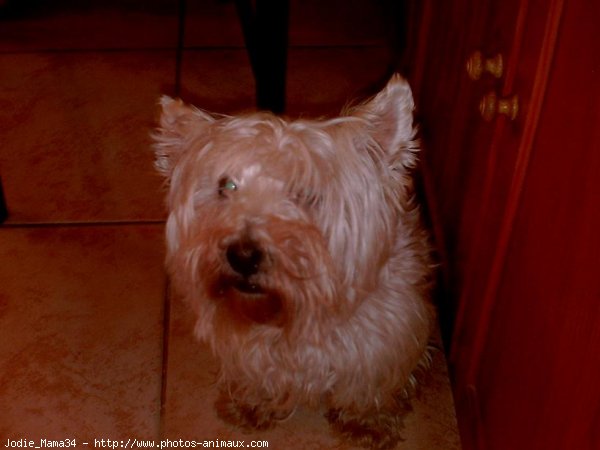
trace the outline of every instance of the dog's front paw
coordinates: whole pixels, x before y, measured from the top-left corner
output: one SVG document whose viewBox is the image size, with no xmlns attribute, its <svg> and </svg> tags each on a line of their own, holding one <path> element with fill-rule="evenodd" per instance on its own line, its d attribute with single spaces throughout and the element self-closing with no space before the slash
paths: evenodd
<svg viewBox="0 0 600 450">
<path fill-rule="evenodd" d="M 215 408 L 218 416 L 221 420 L 248 431 L 253 430 L 264 430 L 272 427 L 276 421 L 282 420 L 288 417 L 291 413 L 289 409 L 275 408 L 269 403 L 262 403 L 252 404 L 237 400 L 232 399 L 228 392 L 222 390 L 215 404 Z"/>
<path fill-rule="evenodd" d="M 372 411 L 368 413 L 357 413 L 339 409 L 330 409 L 325 416 L 329 422 L 331 427 L 345 439 L 349 440 L 359 446 L 366 448 L 379 450 L 394 449 L 399 442 L 403 440 L 401 433 L 404 427 L 402 414 L 389 411 Z"/>
</svg>

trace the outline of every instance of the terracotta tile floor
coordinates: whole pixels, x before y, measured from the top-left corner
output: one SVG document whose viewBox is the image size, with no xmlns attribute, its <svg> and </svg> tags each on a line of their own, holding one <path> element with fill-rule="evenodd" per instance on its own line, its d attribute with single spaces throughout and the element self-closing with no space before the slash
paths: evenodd
<svg viewBox="0 0 600 450">
<path fill-rule="evenodd" d="M 1 438 L 54 439 L 75 438 L 79 440 L 103 436 L 116 438 L 134 436 L 157 437 L 159 428 L 162 354 L 164 277 L 162 267 L 162 225 L 140 225 L 136 226 L 107 226 L 8 228 L 0 230 L 0 385 L 0 434 Z"/>
<path fill-rule="evenodd" d="M 74 1 L 32 2 L 32 11 L 15 9 L 16 0 L 0 1 L 0 171 L 10 214 L 0 233 L 0 446 L 9 439 L 77 439 L 78 444 L 95 439 L 218 439 L 267 440 L 272 448 L 348 448 L 331 436 L 321 413 L 303 410 L 271 432 L 244 434 L 218 421 L 213 412 L 215 362 L 205 347 L 192 341 L 190 313 L 178 300 L 167 301 L 163 259 L 163 209 L 161 179 L 154 173 L 148 135 L 155 122 L 157 96 L 174 92 L 178 0 L 127 1 L 91 0 L 84 7 Z M 367 0 L 291 1 L 288 112 L 291 116 L 334 115 L 347 101 L 371 91 L 387 71 L 390 55 L 386 45 L 382 9 Z M 254 84 L 232 2 L 210 1 L 188 2 L 181 82 L 182 97 L 204 108 L 227 114 L 253 108 Z M 460 449 L 445 360 L 440 353 L 407 422 L 405 449 Z"/>
<path fill-rule="evenodd" d="M 160 92 L 168 88 L 170 70 L 173 60 L 172 52 L 138 52 L 109 52 L 0 54 L 0 84 L 5 88 L 0 90 L 0 121 L 3 125 L 1 158 L 4 187 L 11 211 L 10 222 L 48 222 L 136 220 L 154 220 L 163 218 L 159 180 L 152 170 L 149 134 L 157 111 L 154 105 Z"/>
</svg>

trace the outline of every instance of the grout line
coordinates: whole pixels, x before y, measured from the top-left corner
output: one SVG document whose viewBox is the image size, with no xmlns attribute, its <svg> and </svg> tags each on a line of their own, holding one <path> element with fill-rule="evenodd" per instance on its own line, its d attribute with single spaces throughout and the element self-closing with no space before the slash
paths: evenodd
<svg viewBox="0 0 600 450">
<path fill-rule="evenodd" d="M 169 351 L 170 331 L 171 305 L 171 295 L 170 282 L 168 277 L 166 277 L 163 296 L 163 322 L 162 349 L 161 372 L 160 408 L 159 409 L 159 438 L 163 438 L 165 434 L 165 411 L 167 398 L 167 389 Z"/>
<path fill-rule="evenodd" d="M 156 220 L 129 220 L 101 221 L 79 222 L 75 221 L 57 222 L 6 222 L 0 225 L 0 229 L 38 228 L 84 227 L 101 227 L 124 226 L 156 225 L 164 225 L 166 221 L 163 219 L 158 219 Z"/>
<path fill-rule="evenodd" d="M 44 54 L 72 54 L 95 53 L 120 53 L 143 52 L 171 52 L 176 49 L 172 45 L 167 47 L 129 47 L 117 48 L 111 47 L 89 48 L 44 48 L 34 49 L 12 50 L 0 50 L 0 56 L 11 55 Z"/>
<path fill-rule="evenodd" d="M 307 44 L 303 45 L 289 45 L 287 50 L 334 50 L 338 49 L 342 50 L 349 49 L 365 49 L 384 48 L 388 48 L 385 43 L 373 43 L 371 44 L 346 44 L 314 45 Z M 183 51 L 205 51 L 232 50 L 246 50 L 246 46 L 184 46 Z"/>
<path fill-rule="evenodd" d="M 96 53 L 122 53 L 141 52 L 152 53 L 177 51 L 177 54 L 187 51 L 199 52 L 202 51 L 246 51 L 245 45 L 217 45 L 195 46 L 183 46 L 179 49 L 179 45 L 162 47 L 129 47 L 117 48 L 111 47 L 89 48 L 49 48 L 14 50 L 0 50 L 0 56 L 12 55 L 53 54 L 73 54 Z M 362 44 L 358 43 L 356 44 L 344 44 L 312 45 L 308 44 L 300 45 L 292 45 L 288 46 L 288 50 L 337 50 L 388 48 L 384 43 L 368 43 Z"/>
</svg>

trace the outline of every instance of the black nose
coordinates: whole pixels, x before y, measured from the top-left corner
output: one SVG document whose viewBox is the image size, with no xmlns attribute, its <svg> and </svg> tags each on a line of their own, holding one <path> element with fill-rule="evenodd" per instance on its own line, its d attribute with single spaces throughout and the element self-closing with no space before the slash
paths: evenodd
<svg viewBox="0 0 600 450">
<path fill-rule="evenodd" d="M 229 264 L 232 269 L 239 274 L 245 277 L 255 274 L 259 271 L 259 267 L 263 257 L 263 253 L 253 241 L 238 241 L 228 246 L 226 252 L 226 257 Z"/>
</svg>

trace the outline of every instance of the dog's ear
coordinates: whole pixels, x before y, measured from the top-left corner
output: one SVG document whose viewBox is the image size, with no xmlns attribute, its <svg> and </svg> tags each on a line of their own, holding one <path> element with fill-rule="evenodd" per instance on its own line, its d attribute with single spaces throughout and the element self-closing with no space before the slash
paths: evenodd
<svg viewBox="0 0 600 450">
<path fill-rule="evenodd" d="M 209 125 L 215 121 L 213 117 L 202 111 L 185 104 L 179 99 L 173 99 L 167 96 L 162 96 L 158 104 L 162 107 L 160 118 L 160 125 L 157 131 L 152 134 L 156 159 L 154 164 L 156 169 L 165 176 L 169 177 L 175 163 L 186 147 L 186 144 L 200 133 L 204 133 Z"/>
<path fill-rule="evenodd" d="M 369 101 L 353 109 L 352 115 L 364 118 L 369 127 L 369 135 L 378 145 L 384 153 L 384 157 L 388 160 L 388 164 L 396 168 L 400 165 L 406 168 L 412 168 L 416 162 L 415 150 L 419 147 L 415 141 L 416 130 L 413 125 L 413 117 L 414 103 L 409 83 L 396 73 L 390 80 L 384 89 Z"/>
</svg>

